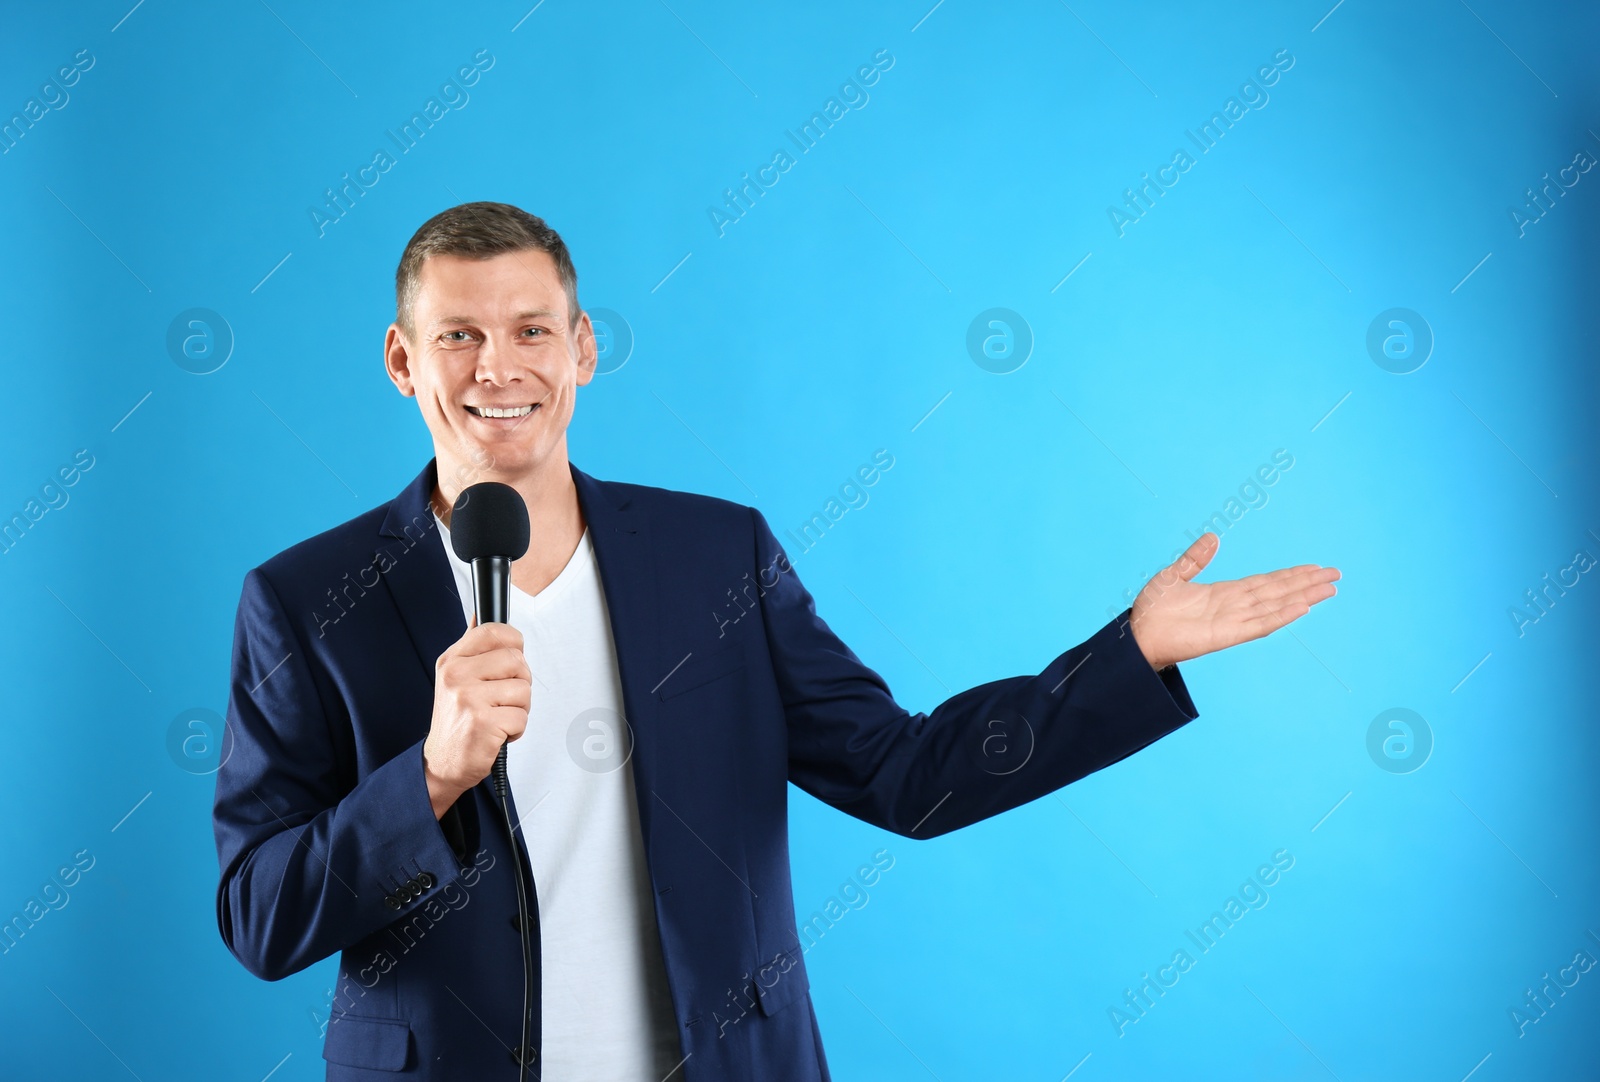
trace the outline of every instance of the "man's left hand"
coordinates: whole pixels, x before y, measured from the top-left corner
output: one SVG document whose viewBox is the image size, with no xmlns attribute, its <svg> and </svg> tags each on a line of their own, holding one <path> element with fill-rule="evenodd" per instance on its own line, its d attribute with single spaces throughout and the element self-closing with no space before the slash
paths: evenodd
<svg viewBox="0 0 1600 1082">
<path fill-rule="evenodd" d="M 1156 670 L 1267 635 L 1306 614 L 1311 606 L 1337 593 L 1331 582 L 1341 577 L 1337 568 L 1306 564 L 1230 581 L 1202 584 L 1191 580 L 1210 563 L 1221 543 L 1217 534 L 1207 532 L 1194 542 L 1179 559 L 1149 580 L 1132 605 L 1131 630 L 1146 659 Z"/>
</svg>

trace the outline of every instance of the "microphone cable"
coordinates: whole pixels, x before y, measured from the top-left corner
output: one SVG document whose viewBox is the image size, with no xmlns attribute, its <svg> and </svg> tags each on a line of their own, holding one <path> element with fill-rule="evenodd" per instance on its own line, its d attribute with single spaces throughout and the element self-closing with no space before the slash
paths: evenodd
<svg viewBox="0 0 1600 1082">
<path fill-rule="evenodd" d="M 516 838 L 516 825 L 513 820 L 508 796 L 509 790 L 507 775 L 507 745 L 502 745 L 493 768 L 494 787 L 497 794 L 510 841 L 517 891 L 519 935 L 522 947 L 524 980 L 524 996 L 521 1017 L 521 1036 L 515 1057 L 519 1067 L 519 1082 L 526 1082 L 530 1055 L 530 1016 L 533 970 L 529 903 L 520 860 L 521 849 Z"/>
</svg>

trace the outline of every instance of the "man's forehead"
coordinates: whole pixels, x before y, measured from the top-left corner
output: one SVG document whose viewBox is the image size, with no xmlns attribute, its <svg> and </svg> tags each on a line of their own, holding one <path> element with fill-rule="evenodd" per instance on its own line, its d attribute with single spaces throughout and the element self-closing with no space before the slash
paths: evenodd
<svg viewBox="0 0 1600 1082">
<path fill-rule="evenodd" d="M 476 315 L 465 313 L 455 313 L 442 315 L 429 320 L 427 326 L 433 327 L 451 324 L 475 324 L 496 318 L 491 315 Z M 524 320 L 545 318 L 554 319 L 564 318 L 559 310 L 546 307 L 536 307 L 515 312 L 503 318 L 511 322 L 519 322 Z"/>
<path fill-rule="evenodd" d="M 422 261 L 418 274 L 420 284 L 438 286 L 448 283 L 480 282 L 487 279 L 496 279 L 511 282 L 519 281 L 542 288 L 560 288 L 559 274 L 552 256 L 539 249 L 525 249 L 499 253 L 493 256 L 479 257 L 442 253 L 431 255 Z"/>
<path fill-rule="evenodd" d="M 422 265 L 417 299 L 421 308 L 440 312 L 426 319 L 429 326 L 452 323 L 563 317 L 566 297 L 550 256 L 539 249 L 506 252 L 486 259 L 443 254 L 429 257 Z"/>
</svg>

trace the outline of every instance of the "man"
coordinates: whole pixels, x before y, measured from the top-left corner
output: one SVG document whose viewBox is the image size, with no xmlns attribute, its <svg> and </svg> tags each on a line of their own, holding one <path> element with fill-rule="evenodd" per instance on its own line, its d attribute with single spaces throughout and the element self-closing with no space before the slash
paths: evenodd
<svg viewBox="0 0 1600 1082">
<path fill-rule="evenodd" d="M 566 436 L 578 388 L 593 379 L 597 348 L 566 246 L 541 220 L 503 203 L 466 203 L 435 216 L 407 244 L 397 272 L 397 317 L 384 342 L 387 373 L 401 394 L 417 398 L 436 456 L 396 499 L 276 555 L 246 575 L 237 618 L 228 720 L 233 749 L 217 776 L 218 922 L 226 945 L 254 975 L 273 981 L 342 952 L 324 1051 L 328 1079 L 512 1079 L 518 1068 L 523 992 L 515 874 L 534 897 L 530 1076 L 546 1079 L 824 1080 L 829 1078 L 793 912 L 786 828 L 787 782 L 866 822 L 912 839 L 931 838 L 1023 804 L 1119 760 L 1198 716 L 1175 663 L 1270 633 L 1334 592 L 1335 569 L 1306 565 L 1226 583 L 1193 583 L 1219 544 L 1207 533 L 1107 625 L 1034 676 L 998 680 L 954 695 L 930 713 L 909 713 L 822 620 L 759 510 L 715 498 L 593 478 L 568 462 Z M 510 624 L 471 625 L 467 571 L 447 543 L 452 504 L 463 487 L 487 479 L 513 485 L 529 507 L 532 544 L 511 570 Z M 505 741 L 518 848 L 514 850 L 486 778 Z M 739 618 L 716 614 L 734 594 Z"/>
</svg>

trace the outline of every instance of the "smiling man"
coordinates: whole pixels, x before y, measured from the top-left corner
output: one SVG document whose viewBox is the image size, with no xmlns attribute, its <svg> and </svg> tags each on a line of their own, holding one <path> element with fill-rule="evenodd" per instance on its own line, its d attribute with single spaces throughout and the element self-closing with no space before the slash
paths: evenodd
<svg viewBox="0 0 1600 1082">
<path fill-rule="evenodd" d="M 323 1050 L 329 1079 L 743 1080 L 826 1080 L 829 1076 L 792 905 L 786 816 L 788 783 L 857 818 L 912 840 L 934 837 L 1015 808 L 1120 760 L 1198 716 L 1176 663 L 1269 634 L 1334 593 L 1338 570 L 1307 564 L 1225 583 L 1194 583 L 1220 542 L 1208 532 L 1142 590 L 1133 605 L 1036 674 L 995 679 L 915 714 L 827 627 L 759 510 L 718 498 L 593 478 L 568 461 L 566 436 L 578 390 L 594 377 L 597 347 L 565 243 L 539 219 L 505 203 L 465 203 L 420 227 L 401 255 L 384 363 L 396 389 L 417 399 L 435 454 L 397 498 L 270 558 L 246 575 L 235 630 L 228 721 L 233 750 L 217 773 L 218 921 L 225 944 L 254 975 L 274 981 L 339 953 L 338 984 Z M 470 573 L 449 547 L 450 509 L 462 488 L 487 479 L 515 486 L 528 505 L 532 544 L 511 570 L 510 624 L 471 625 Z M 485 780 L 506 741 L 516 846 Z M 537 970 L 527 1019 L 519 936 L 527 934 Z M 528 928 L 518 926 L 516 875 L 535 900 Z M 730 623 L 716 613 L 737 590 L 746 617 Z"/>
</svg>

